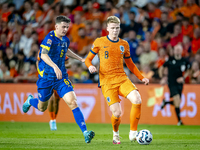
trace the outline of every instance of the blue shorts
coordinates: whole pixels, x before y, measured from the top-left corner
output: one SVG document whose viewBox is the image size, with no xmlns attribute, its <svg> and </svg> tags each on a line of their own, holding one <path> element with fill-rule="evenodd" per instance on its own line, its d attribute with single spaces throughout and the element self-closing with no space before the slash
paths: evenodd
<svg viewBox="0 0 200 150">
<path fill-rule="evenodd" d="M 36 84 L 37 84 L 38 97 L 40 101 L 45 102 L 49 100 L 53 93 L 53 90 L 56 90 L 59 96 L 60 97 L 62 98 L 65 94 L 71 91 L 75 91 L 73 89 L 73 87 L 70 80 L 66 77 L 60 80 L 50 80 L 42 78 L 39 78 Z"/>
</svg>

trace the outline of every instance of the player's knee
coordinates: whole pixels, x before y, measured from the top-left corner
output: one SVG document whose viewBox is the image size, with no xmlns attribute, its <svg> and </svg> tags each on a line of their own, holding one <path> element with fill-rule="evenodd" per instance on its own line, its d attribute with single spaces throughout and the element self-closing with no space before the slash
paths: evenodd
<svg viewBox="0 0 200 150">
<path fill-rule="evenodd" d="M 136 98 L 134 102 L 134 104 L 141 104 L 141 98 Z"/>
<path fill-rule="evenodd" d="M 40 106 L 39 104 L 38 109 L 39 111 L 43 112 L 47 109 L 47 105 Z"/>
<path fill-rule="evenodd" d="M 69 102 L 67 103 L 70 108 L 72 109 L 78 107 L 77 102 L 76 104 L 76 100 L 69 100 L 71 101 L 67 101 Z"/>
<path fill-rule="evenodd" d="M 115 110 L 117 111 L 113 111 L 113 115 L 118 118 L 120 117 L 122 112 L 119 110 Z"/>
<path fill-rule="evenodd" d="M 134 90 L 130 92 L 127 97 L 131 102 L 131 103 L 136 104 L 141 104 L 142 100 L 141 101 L 141 97 L 138 91 L 136 90 Z"/>
</svg>

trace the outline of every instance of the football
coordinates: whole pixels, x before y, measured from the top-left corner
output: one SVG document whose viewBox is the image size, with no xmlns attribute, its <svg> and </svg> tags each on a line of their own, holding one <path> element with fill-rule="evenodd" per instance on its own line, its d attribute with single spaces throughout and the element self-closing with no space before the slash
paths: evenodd
<svg viewBox="0 0 200 150">
<path fill-rule="evenodd" d="M 142 145 L 148 145 L 152 142 L 153 138 L 153 137 L 150 131 L 145 129 L 141 130 L 137 133 L 136 138 L 137 142 Z"/>
</svg>

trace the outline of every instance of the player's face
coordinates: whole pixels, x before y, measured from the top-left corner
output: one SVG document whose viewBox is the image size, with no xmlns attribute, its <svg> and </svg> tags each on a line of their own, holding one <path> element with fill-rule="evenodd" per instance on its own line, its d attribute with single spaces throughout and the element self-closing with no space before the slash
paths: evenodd
<svg viewBox="0 0 200 150">
<path fill-rule="evenodd" d="M 57 24 L 55 25 L 57 36 L 60 37 L 65 36 L 67 32 L 69 27 L 69 23 L 63 22 L 59 23 L 61 24 Z"/>
<path fill-rule="evenodd" d="M 174 49 L 174 55 L 177 56 L 181 56 L 182 54 L 182 47 L 178 46 L 177 45 Z"/>
<path fill-rule="evenodd" d="M 114 37 L 118 37 L 120 30 L 120 24 L 118 23 L 109 23 L 107 27 L 107 31 L 108 31 L 110 36 Z"/>
</svg>

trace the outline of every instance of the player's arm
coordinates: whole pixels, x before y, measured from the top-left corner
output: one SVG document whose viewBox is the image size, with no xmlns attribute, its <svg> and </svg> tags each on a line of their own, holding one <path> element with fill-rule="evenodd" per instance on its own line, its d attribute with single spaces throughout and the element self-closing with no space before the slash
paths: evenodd
<svg viewBox="0 0 200 150">
<path fill-rule="evenodd" d="M 65 68 L 70 68 L 71 66 L 71 64 L 68 57 L 67 58 L 66 60 L 65 58 Z"/>
<path fill-rule="evenodd" d="M 187 70 L 182 77 L 177 78 L 177 82 L 180 83 L 184 83 L 185 82 L 185 78 L 189 75 L 190 71 L 188 70 Z"/>
<path fill-rule="evenodd" d="M 42 48 L 41 57 L 41 58 L 43 61 L 54 69 L 54 73 L 55 72 L 58 79 L 62 79 L 62 72 L 61 71 L 56 64 L 52 61 L 48 55 L 49 52 L 50 51 L 44 48 Z"/>
<path fill-rule="evenodd" d="M 90 73 L 98 72 L 97 71 L 96 67 L 92 65 L 92 61 L 96 54 L 95 54 L 90 51 L 88 55 L 85 60 L 85 64 L 89 70 Z"/>
<path fill-rule="evenodd" d="M 96 67 L 92 65 L 92 61 L 95 56 L 99 51 L 100 50 L 100 46 L 98 45 L 102 44 L 102 41 L 101 40 L 97 38 L 94 42 L 89 53 L 87 57 L 86 56 L 85 64 L 87 67 L 90 73 L 92 73 L 97 72 L 97 71 Z"/>
<path fill-rule="evenodd" d="M 183 75 L 182 77 L 177 78 L 177 82 L 180 83 L 184 83 L 186 78 L 189 76 L 190 72 L 191 65 L 190 65 L 189 61 L 185 61 L 187 62 L 186 66 L 186 70 Z"/>
<path fill-rule="evenodd" d="M 158 70 L 159 77 L 161 78 L 160 83 L 161 85 L 165 85 L 167 83 L 168 77 L 168 68 L 163 66 L 161 66 Z"/>
<path fill-rule="evenodd" d="M 66 54 L 67 56 L 78 60 L 84 63 L 85 61 L 86 60 L 82 58 L 73 52 L 69 49 L 68 49 Z"/>
<path fill-rule="evenodd" d="M 133 62 L 131 58 L 129 57 L 130 58 L 125 58 L 125 62 L 130 71 L 134 74 L 135 74 L 137 78 L 141 80 L 141 81 L 145 83 L 145 85 L 148 85 L 149 83 L 149 79 L 143 77 L 143 76 L 140 72 L 136 66 Z"/>
</svg>

